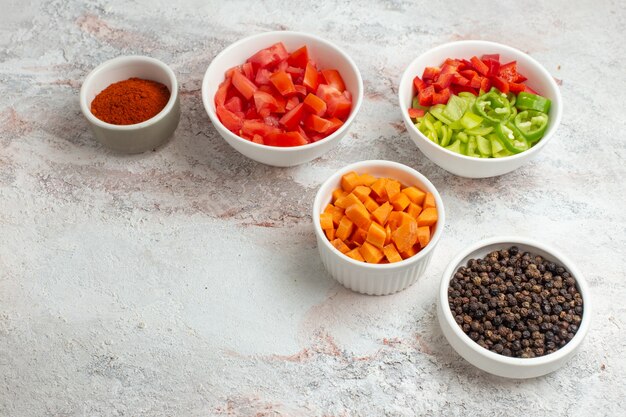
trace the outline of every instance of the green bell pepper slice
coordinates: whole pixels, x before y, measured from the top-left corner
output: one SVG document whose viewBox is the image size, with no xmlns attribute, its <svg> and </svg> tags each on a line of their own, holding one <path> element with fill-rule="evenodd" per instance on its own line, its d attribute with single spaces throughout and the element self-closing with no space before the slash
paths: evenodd
<svg viewBox="0 0 626 417">
<path fill-rule="evenodd" d="M 461 125 L 466 129 L 472 129 L 478 126 L 482 123 L 483 119 L 483 118 L 469 111 L 466 111 L 462 118 L 460 120 Z"/>
<path fill-rule="evenodd" d="M 526 92 L 520 92 L 517 97 L 516 107 L 520 110 L 534 110 L 539 111 L 544 113 L 548 113 L 550 109 L 551 104 L 550 100 L 544 97 L 530 93 Z"/>
<path fill-rule="evenodd" d="M 533 110 L 526 110 L 521 112 L 515 117 L 514 124 L 515 126 L 522 134 L 529 143 L 533 144 L 540 140 L 543 137 L 548 125 L 549 118 L 547 114 Z"/>
<path fill-rule="evenodd" d="M 498 124 L 495 129 L 496 134 L 506 149 L 513 153 L 519 153 L 528 150 L 530 146 L 529 144 L 521 133 L 514 125 L 509 122 L 505 124 Z"/>
<path fill-rule="evenodd" d="M 478 114 L 479 115 L 494 123 L 500 123 L 505 121 L 510 117 L 511 111 L 511 106 L 509 100 L 504 96 L 494 91 L 492 91 L 477 98 L 474 106 Z"/>
</svg>

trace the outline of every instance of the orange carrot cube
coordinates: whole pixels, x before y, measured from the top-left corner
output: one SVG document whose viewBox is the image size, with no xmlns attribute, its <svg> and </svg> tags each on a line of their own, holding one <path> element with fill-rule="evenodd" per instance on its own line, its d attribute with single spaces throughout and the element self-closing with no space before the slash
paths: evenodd
<svg viewBox="0 0 626 417">
<path fill-rule="evenodd" d="M 322 229 L 325 230 L 334 228 L 332 214 L 328 213 L 322 213 L 320 216 L 320 221 Z"/>
<path fill-rule="evenodd" d="M 350 256 L 349 257 L 358 261 L 365 262 L 365 260 L 361 254 L 359 248 L 357 247 L 346 253 L 346 256 Z"/>
<path fill-rule="evenodd" d="M 390 201 L 398 192 L 399 194 L 401 189 L 401 185 L 398 181 L 390 179 L 387 179 L 387 181 L 385 184 L 385 189 L 388 197 Z"/>
<path fill-rule="evenodd" d="M 361 201 L 359 199 L 355 194 L 351 193 L 347 195 L 338 199 L 335 203 L 336 206 L 345 209 L 351 205 L 356 204 L 362 205 Z"/>
<path fill-rule="evenodd" d="M 412 217 L 416 219 L 421 212 L 422 211 L 422 207 L 412 202 L 411 202 L 406 209 L 406 213 L 410 215 Z"/>
<path fill-rule="evenodd" d="M 390 198 L 390 201 L 393 206 L 395 210 L 402 211 L 411 203 L 410 199 L 408 198 L 406 194 L 399 192 L 394 195 L 394 196 Z"/>
<path fill-rule="evenodd" d="M 346 241 L 350 236 L 352 232 L 354 225 L 352 221 L 346 216 L 343 216 L 338 226 L 335 236 L 341 240 Z"/>
<path fill-rule="evenodd" d="M 408 249 L 408 250 L 400 252 L 400 254 L 404 260 L 411 257 L 418 253 L 421 250 L 418 244 L 416 244 Z"/>
<path fill-rule="evenodd" d="M 420 226 L 422 227 L 418 227 L 418 232 L 417 230 L 418 237 L 418 241 L 421 248 L 424 248 L 429 243 L 431 235 L 430 227 L 428 226 Z"/>
<path fill-rule="evenodd" d="M 351 192 L 354 194 L 358 197 L 360 201 L 364 202 L 365 198 L 368 197 L 372 190 L 368 187 L 363 185 L 359 185 Z"/>
<path fill-rule="evenodd" d="M 338 199 L 347 195 L 349 194 L 341 189 L 337 189 L 333 191 L 332 196 L 332 202 L 335 203 Z"/>
<path fill-rule="evenodd" d="M 436 206 L 436 204 L 434 196 L 432 193 L 428 192 L 425 197 L 423 207 L 424 209 L 431 208 L 435 208 Z"/>
<path fill-rule="evenodd" d="M 402 190 L 403 193 L 407 195 L 407 196 L 414 204 L 419 205 L 421 206 L 426 196 L 425 192 L 417 188 L 418 187 L 413 187 L 408 187 Z"/>
<path fill-rule="evenodd" d="M 367 235 L 367 231 L 360 228 L 356 228 L 351 237 L 350 240 L 351 243 L 356 246 L 361 246 L 366 240 Z"/>
<path fill-rule="evenodd" d="M 377 247 L 382 249 L 384 245 L 386 238 L 386 231 L 384 227 L 379 224 L 375 222 L 371 222 L 371 224 L 367 233 L 366 241 Z"/>
<path fill-rule="evenodd" d="M 388 218 L 393 209 L 393 208 L 389 202 L 385 202 L 372 212 L 372 215 L 377 222 L 382 225 L 386 224 L 388 220 Z"/>
<path fill-rule="evenodd" d="M 386 233 L 385 245 L 386 245 L 390 244 L 391 240 L 392 232 L 391 227 L 388 225 L 385 227 Z"/>
<path fill-rule="evenodd" d="M 379 262 L 384 256 L 383 252 L 379 249 L 371 244 L 366 242 L 359 248 L 359 252 L 366 262 L 375 264 Z"/>
<path fill-rule="evenodd" d="M 387 180 L 386 178 L 380 178 L 374 182 L 370 187 L 374 193 L 375 193 L 378 198 L 387 200 L 387 195 L 385 187 Z"/>
<path fill-rule="evenodd" d="M 340 239 L 334 239 L 331 243 L 336 249 L 345 254 L 346 253 L 350 251 L 350 248 Z"/>
<path fill-rule="evenodd" d="M 369 212 L 372 213 L 377 209 L 379 208 L 379 204 L 372 198 L 369 196 L 367 196 L 363 202 L 363 203 Z"/>
<path fill-rule="evenodd" d="M 329 229 L 324 230 L 325 234 L 329 241 L 335 240 L 336 230 L 337 229 L 331 228 Z"/>
<path fill-rule="evenodd" d="M 345 214 L 351 221 L 359 227 L 365 230 L 368 230 L 371 223 L 371 219 L 369 213 L 363 204 L 359 201 L 358 205 L 356 203 L 346 208 Z"/>
<path fill-rule="evenodd" d="M 328 204 L 325 209 L 323 213 L 330 213 L 332 216 L 334 225 L 337 226 L 339 223 L 344 214 L 344 209 L 335 206 L 331 204 Z"/>
<path fill-rule="evenodd" d="M 433 225 L 437 222 L 438 218 L 438 214 L 436 208 L 429 207 L 424 209 L 419 215 L 417 219 L 418 226 L 429 226 Z"/>
<path fill-rule="evenodd" d="M 369 187 L 375 182 L 376 182 L 377 178 L 371 175 L 366 173 L 359 176 L 359 180 L 360 184 Z"/>
<path fill-rule="evenodd" d="M 392 233 L 392 240 L 395 244 L 397 248 L 400 252 L 404 252 L 408 250 L 417 242 L 418 236 L 417 232 L 418 226 L 416 221 L 411 218 L 411 220 L 403 223 L 394 231 Z"/>
<path fill-rule="evenodd" d="M 341 186 L 343 190 L 349 193 L 358 185 L 359 185 L 359 175 L 354 172 L 350 172 L 348 173 L 343 175 L 341 181 Z"/>
<path fill-rule="evenodd" d="M 393 243 L 391 243 L 383 247 L 383 252 L 386 258 L 390 263 L 402 261 L 402 258 Z"/>
</svg>

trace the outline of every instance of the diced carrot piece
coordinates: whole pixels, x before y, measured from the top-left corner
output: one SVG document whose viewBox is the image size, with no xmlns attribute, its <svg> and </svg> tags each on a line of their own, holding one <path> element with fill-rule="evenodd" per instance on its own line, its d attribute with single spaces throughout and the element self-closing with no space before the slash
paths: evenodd
<svg viewBox="0 0 626 417">
<path fill-rule="evenodd" d="M 361 185 L 357 185 L 352 192 L 353 193 L 363 202 L 365 202 L 365 198 L 368 197 L 371 192 L 371 190 L 369 187 Z"/>
<path fill-rule="evenodd" d="M 335 205 L 338 207 L 345 209 L 351 205 L 356 204 L 363 205 L 359 199 L 355 194 L 351 193 L 341 198 L 340 198 L 335 201 Z"/>
<path fill-rule="evenodd" d="M 400 225 L 392 234 L 392 239 L 396 246 L 399 251 L 402 252 L 409 250 L 417 241 L 418 237 L 417 232 L 418 227 L 417 222 L 413 219 L 410 221 L 406 222 Z"/>
<path fill-rule="evenodd" d="M 371 197 L 367 196 L 363 202 L 363 203 L 367 209 L 370 213 L 374 212 L 375 210 L 379 208 L 379 204 L 373 199 Z"/>
<path fill-rule="evenodd" d="M 367 233 L 366 241 L 377 247 L 382 249 L 384 245 L 386 237 L 386 233 L 385 228 L 376 222 L 372 222 Z"/>
<path fill-rule="evenodd" d="M 331 243 L 336 249 L 345 254 L 346 253 L 350 251 L 350 248 L 340 239 L 334 239 Z"/>
<path fill-rule="evenodd" d="M 432 193 L 428 192 L 425 197 L 423 207 L 424 209 L 431 208 L 435 208 L 436 206 L 436 204 L 434 196 Z"/>
<path fill-rule="evenodd" d="M 383 252 L 385 256 L 390 263 L 402 261 L 402 258 L 398 252 L 394 244 L 392 243 L 391 243 L 383 247 Z"/>
<path fill-rule="evenodd" d="M 404 260 L 411 257 L 418 253 L 421 250 L 418 244 L 417 244 L 405 251 L 401 251 L 400 254 Z"/>
<path fill-rule="evenodd" d="M 359 200 L 359 204 L 353 204 L 346 208 L 345 215 L 355 224 L 359 227 L 365 230 L 369 229 L 371 222 L 370 214 L 369 213 L 363 204 Z"/>
<path fill-rule="evenodd" d="M 346 253 L 346 255 L 358 261 L 365 262 L 365 260 L 361 254 L 359 249 L 358 247 L 351 250 L 351 251 Z"/>
<path fill-rule="evenodd" d="M 430 227 L 428 226 L 420 226 L 422 227 L 418 227 L 418 240 L 421 248 L 424 248 L 429 243 L 430 239 Z"/>
<path fill-rule="evenodd" d="M 344 214 L 344 209 L 331 205 L 333 204 L 328 204 L 325 210 L 324 209 L 324 213 L 329 213 L 331 214 L 333 219 L 333 224 L 338 225 L 340 221 Z"/>
<path fill-rule="evenodd" d="M 435 208 L 429 207 L 431 208 L 425 208 L 420 214 L 417 219 L 418 226 L 429 226 L 433 225 L 437 222 L 438 218 L 438 214 Z"/>
<path fill-rule="evenodd" d="M 426 196 L 426 193 L 419 189 L 415 187 L 408 187 L 402 190 L 402 192 L 408 196 L 411 201 L 412 202 L 417 205 L 422 205 L 424 200 Z"/>
<path fill-rule="evenodd" d="M 344 191 L 351 192 L 358 184 L 359 186 L 358 176 L 359 175 L 354 172 L 350 172 L 348 173 L 343 175 L 341 181 L 341 185 Z"/>
<path fill-rule="evenodd" d="M 375 264 L 379 262 L 384 256 L 382 251 L 366 241 L 359 249 L 360 253 L 366 262 Z"/>
<path fill-rule="evenodd" d="M 331 241 L 335 239 L 336 233 L 336 229 L 332 228 L 331 229 L 327 229 L 326 228 L 325 233 L 329 241 Z"/>
<path fill-rule="evenodd" d="M 387 199 L 387 194 L 385 188 L 386 180 L 387 182 L 386 178 L 380 178 L 377 180 L 370 186 L 372 190 L 376 195 L 378 197 L 383 199 Z"/>
<path fill-rule="evenodd" d="M 387 245 L 391 243 L 392 231 L 390 226 L 388 224 L 385 229 L 386 230 L 386 234 L 385 245 Z"/>
<path fill-rule="evenodd" d="M 385 185 L 385 190 L 390 201 L 396 194 L 400 192 L 401 188 L 401 184 L 397 181 L 396 180 L 388 179 Z"/>
<path fill-rule="evenodd" d="M 393 206 L 395 210 L 402 211 L 411 203 L 410 199 L 408 198 L 406 194 L 399 192 L 394 195 L 394 196 L 390 198 L 390 201 Z"/>
<path fill-rule="evenodd" d="M 412 202 L 411 202 L 406 209 L 406 213 L 410 215 L 412 217 L 416 219 L 421 212 L 422 211 L 422 207 Z"/>
<path fill-rule="evenodd" d="M 372 212 L 372 215 L 377 222 L 382 225 L 386 224 L 388 220 L 388 218 L 393 209 L 393 208 L 389 202 L 385 202 L 378 208 Z"/>
<path fill-rule="evenodd" d="M 370 186 L 377 181 L 377 178 L 371 175 L 366 173 L 359 176 L 359 180 L 360 184 L 368 187 L 372 187 Z"/>
<path fill-rule="evenodd" d="M 338 226 L 335 236 L 341 240 L 346 241 L 350 236 L 352 232 L 354 224 L 347 216 L 343 216 Z"/>
<path fill-rule="evenodd" d="M 387 225 L 389 225 L 393 233 L 401 224 L 403 220 L 403 216 L 402 216 L 401 212 L 396 211 L 392 211 L 388 216 L 387 221 Z"/>
<path fill-rule="evenodd" d="M 357 246 L 361 246 L 366 240 L 367 236 L 367 231 L 360 228 L 357 228 L 353 233 L 350 239 L 351 243 L 352 243 Z"/>
<path fill-rule="evenodd" d="M 333 228 L 333 218 L 332 214 L 328 213 L 322 213 L 320 216 L 320 221 L 322 229 L 324 230 Z"/>
<path fill-rule="evenodd" d="M 349 194 L 341 189 L 337 189 L 333 191 L 332 196 L 332 201 L 333 203 L 337 201 L 338 199 L 347 195 Z"/>
</svg>

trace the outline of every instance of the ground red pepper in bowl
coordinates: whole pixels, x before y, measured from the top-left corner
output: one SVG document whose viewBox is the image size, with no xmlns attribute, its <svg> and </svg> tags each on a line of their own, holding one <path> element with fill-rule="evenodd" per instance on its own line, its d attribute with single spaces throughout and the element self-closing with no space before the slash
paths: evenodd
<svg viewBox="0 0 626 417">
<path fill-rule="evenodd" d="M 164 84 L 154 81 L 136 78 L 129 79 L 111 84 L 97 95 L 91 103 L 91 111 L 94 116 L 107 123 L 118 125 L 128 125 L 140 123 L 150 119 L 163 110 L 170 98 L 170 91 Z"/>
</svg>

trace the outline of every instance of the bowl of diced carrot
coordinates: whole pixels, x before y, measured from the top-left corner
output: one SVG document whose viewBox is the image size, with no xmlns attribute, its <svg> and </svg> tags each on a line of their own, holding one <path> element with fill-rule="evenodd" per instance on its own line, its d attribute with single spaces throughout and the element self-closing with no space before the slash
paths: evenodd
<svg viewBox="0 0 626 417">
<path fill-rule="evenodd" d="M 355 163 L 341 169 L 322 184 L 316 196 L 313 207 L 313 221 L 320 257 L 328 272 L 340 283 L 353 291 L 373 295 L 384 295 L 398 292 L 413 284 L 425 271 L 443 231 L 445 220 L 445 211 L 440 195 L 432 183 L 424 176 L 410 167 L 392 161 L 372 160 Z"/>
<path fill-rule="evenodd" d="M 209 118 L 218 132 L 231 146 L 244 155 L 259 162 L 275 166 L 292 166 L 304 163 L 319 157 L 337 145 L 346 134 L 360 107 L 363 96 L 363 86 L 360 73 L 352 59 L 342 50 L 331 42 L 310 34 L 286 31 L 260 33 L 243 39 L 227 47 L 213 59 L 204 76 L 202 87 L 202 99 Z"/>
</svg>

